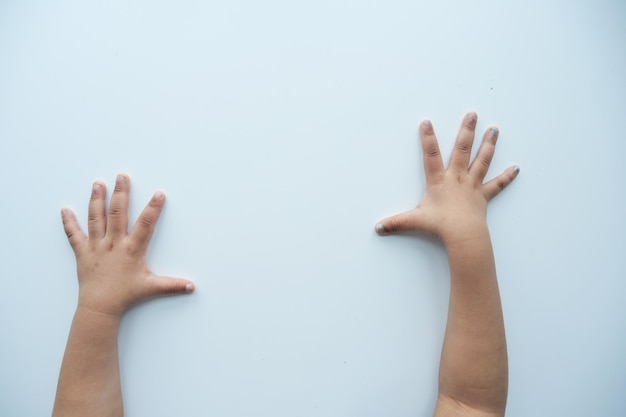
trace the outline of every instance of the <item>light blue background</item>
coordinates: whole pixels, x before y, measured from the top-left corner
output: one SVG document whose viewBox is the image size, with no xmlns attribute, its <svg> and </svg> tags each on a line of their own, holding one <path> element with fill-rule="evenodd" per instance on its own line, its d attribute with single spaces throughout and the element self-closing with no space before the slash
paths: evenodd
<svg viewBox="0 0 626 417">
<path fill-rule="evenodd" d="M 169 199 L 151 246 L 149 262 L 155 272 L 192 278 L 198 285 L 194 296 L 155 300 L 127 313 L 119 339 L 126 416 L 430 416 L 435 402 L 439 354 L 447 314 L 448 268 L 443 246 L 433 240 L 411 236 L 381 238 L 372 233 L 376 220 L 416 205 L 424 186 L 417 132 L 419 120 L 431 118 L 447 156 L 464 112 L 478 110 L 480 131 L 495 123 L 502 131 L 490 176 L 519 163 L 522 175 L 490 205 L 489 221 L 495 248 L 509 345 L 510 367 L 509 416 L 626 416 L 625 186 L 626 6 L 623 1 L 282 1 L 3 1 L 0 5 L 0 243 L 2 284 L 0 294 L 0 416 L 29 416 L 50 414 L 61 360 L 77 296 L 74 259 L 60 224 L 59 208 L 72 206 L 84 226 L 91 182 L 97 178 L 112 184 L 117 171 L 129 172 L 133 184 L 131 211 L 135 217 L 154 191 L 163 188 Z"/>
</svg>

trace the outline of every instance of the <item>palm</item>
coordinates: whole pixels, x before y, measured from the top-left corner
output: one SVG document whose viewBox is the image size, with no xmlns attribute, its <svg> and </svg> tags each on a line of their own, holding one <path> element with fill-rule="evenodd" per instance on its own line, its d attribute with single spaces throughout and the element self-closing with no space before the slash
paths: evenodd
<svg viewBox="0 0 626 417">
<path fill-rule="evenodd" d="M 403 231 L 420 231 L 430 233 L 446 241 L 470 236 L 475 226 L 484 226 L 488 202 L 510 183 L 520 170 L 516 167 L 510 167 L 503 173 L 486 183 L 483 182 L 494 154 L 499 131 L 495 127 L 489 128 L 484 135 L 482 143 L 475 159 L 470 163 L 470 158 L 477 118 L 476 113 L 468 113 L 464 118 L 447 170 L 444 166 L 435 134 L 431 123 L 427 121 L 421 122 L 420 129 L 426 178 L 426 191 L 417 207 L 406 212 L 384 219 L 376 225 L 376 230 L 380 235 Z"/>
</svg>

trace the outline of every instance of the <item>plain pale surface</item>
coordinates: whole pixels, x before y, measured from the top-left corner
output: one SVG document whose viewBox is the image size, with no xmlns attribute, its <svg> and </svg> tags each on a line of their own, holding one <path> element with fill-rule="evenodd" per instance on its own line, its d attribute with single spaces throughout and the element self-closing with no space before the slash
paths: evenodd
<svg viewBox="0 0 626 417">
<path fill-rule="evenodd" d="M 377 238 L 372 229 L 378 219 L 415 206 L 424 188 L 417 132 L 419 120 L 431 118 L 447 156 L 465 111 L 478 110 L 480 132 L 495 123 L 502 131 L 490 177 L 512 164 L 521 165 L 521 176 L 490 205 L 489 222 L 495 247 L 509 345 L 510 385 L 508 416 L 622 416 L 626 414 L 626 295 L 624 168 L 624 98 L 626 94 L 626 7 L 622 1 L 551 2 L 319 1 L 109 1 L 97 5 L 82 1 L 3 1 L 0 7 L 0 229 L 2 289 L 0 293 L 0 416 L 30 416 L 50 414 L 61 360 L 77 296 L 74 259 L 61 227 L 59 208 L 72 206 L 84 227 L 91 182 L 99 178 L 111 184 L 119 170 L 131 174 L 133 220 L 156 189 L 164 190 L 169 198 L 150 249 L 149 262 L 155 272 L 189 277 L 198 284 L 195 295 L 152 301 L 127 313 L 119 339 L 126 416 L 430 416 L 435 402 L 438 359 L 447 315 L 448 269 L 443 247 L 433 240 L 412 236 Z"/>
</svg>

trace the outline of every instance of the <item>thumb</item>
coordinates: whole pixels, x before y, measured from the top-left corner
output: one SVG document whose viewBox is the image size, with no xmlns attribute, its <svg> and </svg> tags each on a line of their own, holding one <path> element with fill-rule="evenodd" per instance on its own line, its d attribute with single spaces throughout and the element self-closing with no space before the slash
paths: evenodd
<svg viewBox="0 0 626 417">
<path fill-rule="evenodd" d="M 375 228 L 376 234 L 383 235 L 392 234 L 397 232 L 414 231 L 421 230 L 421 223 L 419 217 L 418 209 L 416 208 L 405 212 L 401 213 L 394 216 L 388 217 L 376 224 Z"/>
<path fill-rule="evenodd" d="M 155 276 L 152 286 L 152 295 L 156 296 L 163 295 L 169 295 L 191 293 L 195 290 L 195 284 L 187 279 L 159 276 Z"/>
</svg>

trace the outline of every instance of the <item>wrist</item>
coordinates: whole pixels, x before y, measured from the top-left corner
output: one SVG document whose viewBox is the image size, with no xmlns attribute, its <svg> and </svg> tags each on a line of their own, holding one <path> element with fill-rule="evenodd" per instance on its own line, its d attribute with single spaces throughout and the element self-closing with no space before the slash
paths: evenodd
<svg viewBox="0 0 626 417">
<path fill-rule="evenodd" d="M 127 303 L 121 292 L 102 285 L 95 285 L 92 283 L 79 283 L 78 307 L 92 312 L 120 318 L 128 308 Z"/>
<path fill-rule="evenodd" d="M 486 239 L 490 239 L 490 236 L 486 220 L 479 220 L 471 221 L 457 224 L 447 230 L 441 234 L 441 238 L 446 248 L 457 246 L 461 246 L 470 245 L 475 242 Z"/>
<path fill-rule="evenodd" d="M 121 322 L 121 317 L 114 315 L 101 312 L 84 305 L 79 304 L 76 309 L 72 325 L 72 332 L 75 332 L 90 340 L 90 343 L 103 346 L 107 345 L 116 341 Z"/>
<path fill-rule="evenodd" d="M 119 313 L 100 308 L 89 303 L 79 299 L 75 314 L 77 316 L 83 317 L 87 320 L 101 323 L 118 324 L 121 322 L 122 313 Z"/>
</svg>

